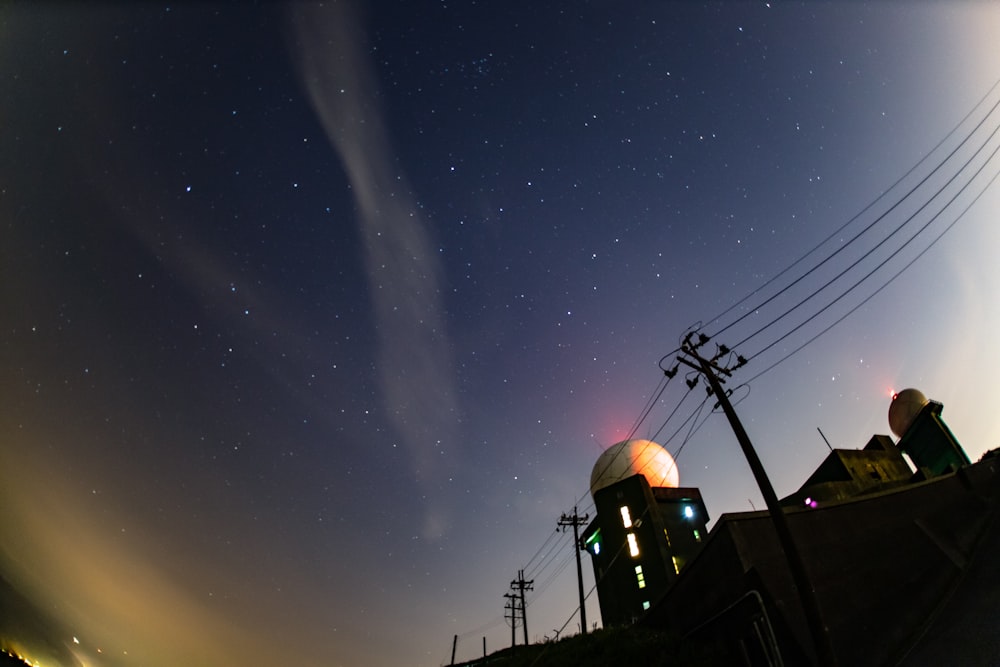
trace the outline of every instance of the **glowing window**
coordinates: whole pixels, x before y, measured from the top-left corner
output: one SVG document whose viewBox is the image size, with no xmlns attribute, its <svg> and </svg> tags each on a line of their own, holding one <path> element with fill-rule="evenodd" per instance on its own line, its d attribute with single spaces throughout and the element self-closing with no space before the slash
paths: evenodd
<svg viewBox="0 0 1000 667">
<path fill-rule="evenodd" d="M 646 585 L 641 565 L 635 567 L 635 571 L 637 579 L 638 588 L 641 589 L 645 588 Z"/>
<path fill-rule="evenodd" d="M 696 529 L 694 530 L 693 531 L 693 535 L 696 541 L 697 542 L 701 542 L 702 537 L 701 539 L 700 531 Z"/>
<path fill-rule="evenodd" d="M 668 547 L 671 547 L 671 542 L 670 538 L 669 533 L 665 527 L 664 529 L 664 536 Z"/>
<path fill-rule="evenodd" d="M 600 553 L 601 533 L 599 529 L 586 538 L 585 548 L 589 549 L 595 555 Z"/>
<path fill-rule="evenodd" d="M 633 524 L 630 514 L 629 508 L 626 506 L 621 506 L 620 509 L 624 528 L 631 528 Z"/>
<path fill-rule="evenodd" d="M 636 535 L 633 533 L 628 533 L 627 538 L 629 549 L 630 555 L 633 557 L 638 557 L 640 552 L 639 551 Z"/>
<path fill-rule="evenodd" d="M 650 602 L 648 601 L 643 601 L 642 606 L 643 610 L 648 610 L 650 607 Z"/>
<path fill-rule="evenodd" d="M 683 511 L 685 518 L 689 519 L 693 518 L 694 514 L 694 509 L 690 506 L 685 506 Z"/>
<path fill-rule="evenodd" d="M 674 567 L 675 571 L 675 573 L 679 574 L 681 564 L 676 556 L 672 556 L 672 563 Z"/>
</svg>

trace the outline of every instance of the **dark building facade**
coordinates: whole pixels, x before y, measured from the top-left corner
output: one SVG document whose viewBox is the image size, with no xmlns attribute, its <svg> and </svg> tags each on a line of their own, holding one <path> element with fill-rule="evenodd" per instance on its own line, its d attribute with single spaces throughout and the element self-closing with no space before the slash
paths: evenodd
<svg viewBox="0 0 1000 667">
<path fill-rule="evenodd" d="M 943 405 L 935 401 L 927 401 L 902 435 L 897 445 L 898 449 L 909 457 L 922 475 L 928 478 L 955 471 L 962 467 L 971 464 L 968 456 L 941 417 Z"/>
<path fill-rule="evenodd" d="M 896 487 L 910 482 L 914 474 L 901 452 L 887 435 L 874 435 L 862 450 L 834 449 L 798 491 L 783 499 L 780 503 L 787 507 L 816 507 L 821 503 L 843 500 Z"/>
<path fill-rule="evenodd" d="M 986 531 L 1000 514 L 1000 463 L 984 461 L 941 476 L 844 501 L 786 510 L 790 531 L 805 564 L 838 664 L 856 667 L 908 664 L 903 658 L 918 639 L 946 645 L 967 643 L 971 638 L 960 632 L 935 637 L 929 631 L 954 589 L 964 583 L 975 589 L 983 585 L 968 581 L 966 573 L 977 563 L 995 561 L 1000 553 L 981 551 Z M 728 651 L 727 665 L 815 665 L 811 634 L 768 511 L 722 514 L 697 558 L 687 566 L 659 602 L 640 622 Z M 977 620 L 990 628 L 986 638 L 1000 637 L 999 590 L 994 586 L 986 596 L 992 601 L 988 615 Z M 941 662 L 936 664 L 1000 664 L 1000 654 L 983 663 Z"/>
<path fill-rule="evenodd" d="M 684 567 L 699 551 L 707 535 L 708 516 L 698 488 L 651 487 L 643 474 L 636 474 L 594 492 L 596 517 L 583 534 L 582 541 L 592 558 L 603 624 L 607 626 L 633 623 L 664 595 Z"/>
<path fill-rule="evenodd" d="M 940 417 L 942 404 L 910 397 L 902 415 L 890 413 L 890 423 L 899 426 L 898 444 L 886 436 L 874 436 L 861 451 L 833 450 L 796 493 L 783 500 L 788 525 L 804 565 L 838 664 L 865 667 L 892 664 L 973 664 L 960 661 L 908 661 L 908 655 L 950 656 L 955 646 L 976 645 L 975 664 L 1000 664 L 1000 619 L 994 562 L 999 556 L 1000 537 L 992 536 L 1000 527 L 1000 457 L 986 458 L 974 466 Z M 799 597 L 768 511 L 722 514 L 694 560 L 685 567 L 640 622 L 727 651 L 726 665 L 816 664 L 816 656 Z M 961 619 L 975 618 L 981 637 L 972 638 L 941 613 L 964 588 L 970 613 L 952 612 Z M 902 454 L 911 459 L 915 472 Z"/>
<path fill-rule="evenodd" d="M 970 464 L 969 458 L 942 418 L 943 404 L 928 400 L 915 390 L 903 390 L 917 395 L 904 408 L 896 404 L 896 396 L 890 407 L 890 423 L 895 423 L 901 430 L 899 442 L 895 443 L 887 435 L 874 435 L 862 450 L 834 449 L 797 492 L 783 499 L 780 504 L 787 507 L 803 506 L 813 508 L 820 504 L 851 499 L 950 473 Z M 915 472 L 907 461 L 907 457 L 912 461 Z"/>
</svg>

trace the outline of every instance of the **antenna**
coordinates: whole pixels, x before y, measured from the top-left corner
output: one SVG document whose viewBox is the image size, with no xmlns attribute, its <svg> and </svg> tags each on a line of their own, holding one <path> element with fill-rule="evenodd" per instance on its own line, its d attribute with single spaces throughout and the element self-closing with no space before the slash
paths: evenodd
<svg viewBox="0 0 1000 667">
<path fill-rule="evenodd" d="M 835 450 L 833 448 L 830 444 L 828 440 L 819 427 L 817 427 L 817 430 L 827 445 L 831 452 Z"/>
</svg>

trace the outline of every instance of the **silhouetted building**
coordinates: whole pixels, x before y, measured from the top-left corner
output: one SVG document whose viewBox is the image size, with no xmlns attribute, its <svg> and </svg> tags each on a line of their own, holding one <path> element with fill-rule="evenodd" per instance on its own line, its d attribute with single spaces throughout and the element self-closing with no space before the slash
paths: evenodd
<svg viewBox="0 0 1000 667">
<path fill-rule="evenodd" d="M 781 505 L 788 507 L 804 506 L 814 508 L 823 503 L 846 500 L 916 482 L 953 472 L 970 463 L 966 454 L 941 417 L 942 403 L 928 400 L 919 390 L 907 389 L 893 396 L 889 412 L 890 427 L 899 438 L 897 444 L 887 435 L 874 435 L 862 450 L 834 449 L 797 492 L 781 500 Z M 907 462 L 908 456 L 916 472 Z"/>
<path fill-rule="evenodd" d="M 969 458 L 941 417 L 943 405 L 935 401 L 927 401 L 914 417 L 904 433 L 898 434 L 901 438 L 897 444 L 898 449 L 912 460 L 919 473 L 928 478 L 955 471 L 962 467 L 970 464 Z"/>
<path fill-rule="evenodd" d="M 708 516 L 699 490 L 694 488 L 677 488 L 677 476 L 672 457 L 658 444 L 643 439 L 619 443 L 605 452 L 595 466 L 591 484 L 597 514 L 580 539 L 592 558 L 603 624 L 607 626 L 633 623 L 663 595 L 683 568 L 697 553 L 707 535 Z M 650 486 L 646 474 L 670 486 Z M 616 477 L 626 474 L 625 478 L 614 481 Z"/>
<path fill-rule="evenodd" d="M 940 622 L 939 613 L 957 587 L 964 586 L 977 609 L 990 609 L 989 620 L 981 618 L 984 652 L 968 653 L 1000 665 L 1000 649 L 984 644 L 1000 634 L 1000 619 L 993 605 L 1000 596 L 990 569 L 972 565 L 997 558 L 998 553 L 980 554 L 981 545 L 1000 545 L 1000 540 L 989 537 L 1000 519 L 1000 467 L 992 457 L 973 465 L 940 417 L 942 406 L 912 389 L 895 396 L 890 409 L 890 426 L 900 439 L 896 444 L 887 436 L 874 436 L 862 451 L 833 450 L 799 490 L 784 500 L 788 525 L 802 559 L 839 664 L 863 667 L 898 663 L 920 638 L 923 655 L 949 655 L 949 645 L 967 643 L 972 639 L 956 630 L 935 634 L 930 628 L 960 627 Z M 727 655 L 722 660 L 742 665 L 811 664 L 816 658 L 798 595 L 768 511 L 723 514 L 712 529 L 694 559 L 683 568 L 641 622 L 720 647 Z M 978 576 L 981 582 L 967 582 L 968 576 Z M 911 458 L 915 473 L 902 454 Z"/>
<path fill-rule="evenodd" d="M 874 435 L 863 450 L 834 449 L 798 491 L 783 499 L 780 504 L 789 507 L 816 507 L 821 503 L 844 500 L 862 495 L 890 489 L 911 482 L 914 474 L 900 451 L 887 435 Z"/>
</svg>

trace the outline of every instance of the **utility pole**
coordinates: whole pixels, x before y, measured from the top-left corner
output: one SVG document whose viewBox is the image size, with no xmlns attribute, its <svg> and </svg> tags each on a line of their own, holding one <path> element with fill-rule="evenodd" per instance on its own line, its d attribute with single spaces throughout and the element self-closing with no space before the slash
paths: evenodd
<svg viewBox="0 0 1000 667">
<path fill-rule="evenodd" d="M 510 622 L 512 638 L 511 649 L 512 656 L 516 643 L 517 612 L 517 596 L 512 593 L 505 593 L 504 596 L 506 598 L 505 607 L 505 619 Z"/>
<path fill-rule="evenodd" d="M 511 589 L 519 592 L 521 617 L 523 630 L 524 645 L 528 646 L 528 635 L 526 619 L 526 606 L 524 594 L 526 590 L 533 590 L 533 580 L 529 581 L 524 581 L 524 570 L 519 570 L 517 579 L 511 582 Z"/>
<path fill-rule="evenodd" d="M 578 531 L 579 527 L 585 525 L 588 519 L 588 514 L 581 517 L 577 515 L 577 507 L 574 505 L 573 515 L 562 514 L 558 522 L 558 526 L 564 529 L 569 526 L 573 526 L 574 542 L 574 548 L 576 560 L 580 609 L 580 622 L 582 630 L 582 634 L 587 634 L 587 627 L 584 592 L 580 552 L 583 548 L 580 542 Z"/>
<path fill-rule="evenodd" d="M 751 469 L 763 496 L 776 531 L 779 543 L 786 557 L 793 583 L 797 590 L 808 628 L 813 640 L 819 664 L 825 667 L 836 667 L 836 660 L 827 629 L 822 619 L 814 589 L 810 581 L 800 554 L 792 537 L 784 510 L 781 506 L 764 468 L 745 430 L 721 385 L 723 381 L 717 377 L 716 372 L 727 377 L 732 376 L 732 370 L 747 363 L 743 356 L 737 356 L 737 363 L 732 369 L 721 366 L 716 362 L 731 352 L 725 345 L 718 345 L 719 352 L 709 360 L 698 355 L 697 349 L 709 341 L 709 337 L 701 333 L 697 342 L 692 342 L 691 338 L 694 332 L 689 332 L 685 338 L 678 361 L 694 369 L 703 375 L 709 386 L 709 394 L 715 396 L 726 415 Z M 692 389 L 696 383 L 696 379 L 687 383 Z"/>
</svg>

